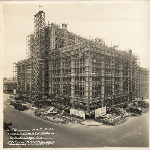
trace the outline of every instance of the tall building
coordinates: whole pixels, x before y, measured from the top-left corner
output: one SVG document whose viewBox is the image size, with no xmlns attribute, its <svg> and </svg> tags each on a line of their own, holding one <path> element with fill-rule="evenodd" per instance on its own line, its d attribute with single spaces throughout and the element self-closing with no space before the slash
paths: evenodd
<svg viewBox="0 0 150 150">
<path fill-rule="evenodd" d="M 150 98 L 149 97 L 149 69 L 140 67 L 140 90 L 139 88 L 140 92 L 139 91 L 140 95 L 139 98 L 142 100 Z"/>
<path fill-rule="evenodd" d="M 83 106 L 84 110 L 88 112 L 97 108 L 114 105 L 128 101 L 139 97 L 139 62 L 139 58 L 131 52 L 132 50 L 125 51 L 117 50 L 115 46 L 111 47 L 106 46 L 104 40 L 97 38 L 94 40 L 87 39 L 77 35 L 67 30 L 67 24 L 63 23 L 61 27 L 53 23 L 49 24 L 50 23 L 46 24 L 45 19 L 45 14 L 43 11 L 39 11 L 34 17 L 34 30 L 31 34 L 27 36 L 27 59 L 20 61 L 16 63 L 16 67 L 18 87 L 17 91 L 21 93 L 25 93 L 27 97 L 31 99 L 36 101 L 54 97 L 59 98 L 65 97 L 65 98 L 70 100 L 70 102 L 74 108 L 82 108 L 79 106 Z"/>
</svg>

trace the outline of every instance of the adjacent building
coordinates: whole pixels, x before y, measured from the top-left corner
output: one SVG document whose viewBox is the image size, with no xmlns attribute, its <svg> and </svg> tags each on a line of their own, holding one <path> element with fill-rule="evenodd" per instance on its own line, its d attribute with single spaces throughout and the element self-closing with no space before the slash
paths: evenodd
<svg viewBox="0 0 150 150">
<path fill-rule="evenodd" d="M 6 81 L 3 82 L 3 92 L 8 93 L 13 93 L 14 91 L 15 88 L 16 90 L 16 86 L 17 84 L 15 82 L 6 80 Z"/>
<path fill-rule="evenodd" d="M 149 69 L 140 67 L 140 90 L 139 88 L 140 92 L 139 90 L 140 96 L 138 97 L 142 100 L 150 98 L 149 97 Z"/>
</svg>

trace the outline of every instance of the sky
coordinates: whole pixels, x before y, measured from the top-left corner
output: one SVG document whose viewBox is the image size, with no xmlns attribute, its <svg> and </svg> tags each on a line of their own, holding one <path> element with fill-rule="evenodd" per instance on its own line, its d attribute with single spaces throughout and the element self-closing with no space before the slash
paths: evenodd
<svg viewBox="0 0 150 150">
<path fill-rule="evenodd" d="M 149 48 L 150 50 L 150 8 L 150 2 L 146 1 L 142 2 L 106 2 L 85 4 L 85 3 L 80 4 L 80 2 L 75 3 L 71 4 L 51 4 L 39 3 L 43 7 L 39 7 L 39 4 L 3 4 L 3 60 L 3 77 L 13 77 L 13 63 L 26 58 L 26 36 L 33 32 L 34 28 L 34 16 L 39 10 L 43 10 L 45 12 L 45 16 L 46 22 L 53 22 L 61 25 L 63 22 L 68 23 L 68 31 L 72 32 L 87 38 L 88 38 L 90 34 L 90 38 L 94 38 L 98 37 L 104 39 L 106 44 L 109 46 L 114 45 L 119 45 L 118 50 L 125 50 L 132 49 L 132 52 L 136 54 L 140 57 L 141 66 L 150 69 L 149 59 L 150 55 Z"/>
</svg>

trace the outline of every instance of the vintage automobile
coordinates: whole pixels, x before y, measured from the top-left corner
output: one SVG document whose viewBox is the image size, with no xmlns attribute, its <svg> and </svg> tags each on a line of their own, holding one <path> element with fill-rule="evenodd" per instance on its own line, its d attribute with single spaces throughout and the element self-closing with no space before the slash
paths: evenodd
<svg viewBox="0 0 150 150">
<path fill-rule="evenodd" d="M 14 108 L 20 111 L 23 111 L 24 110 L 22 104 L 20 103 L 16 103 L 14 106 Z"/>
<path fill-rule="evenodd" d="M 136 107 L 132 107 L 128 108 L 129 112 L 131 112 L 133 114 L 138 114 L 142 115 L 142 110 L 140 108 Z"/>
<path fill-rule="evenodd" d="M 13 99 L 11 102 L 10 100 L 10 105 L 14 106 L 16 103 Z"/>
</svg>

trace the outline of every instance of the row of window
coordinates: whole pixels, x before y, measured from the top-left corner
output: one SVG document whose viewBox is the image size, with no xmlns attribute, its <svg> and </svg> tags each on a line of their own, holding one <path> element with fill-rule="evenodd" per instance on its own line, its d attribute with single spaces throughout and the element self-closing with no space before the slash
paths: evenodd
<svg viewBox="0 0 150 150">
<path fill-rule="evenodd" d="M 85 77 L 83 76 L 78 77 L 80 76 L 76 76 L 75 79 L 75 81 L 85 81 Z M 99 76 L 97 77 L 92 77 L 92 81 L 97 81 L 100 83 L 101 79 L 101 77 Z M 63 81 L 71 81 L 71 77 L 63 77 Z M 60 77 L 56 77 L 58 78 L 52 78 L 52 81 L 60 81 Z M 105 77 L 105 82 L 107 82 L 111 81 L 111 78 L 109 77 Z M 120 78 L 119 77 L 115 77 L 114 80 L 115 81 L 120 81 Z M 128 83 L 128 79 L 127 81 L 123 81 L 124 84 L 127 84 Z M 98 82 L 96 82 L 96 83 L 97 83 Z"/>
<path fill-rule="evenodd" d="M 75 72 L 78 73 L 85 73 L 85 67 L 81 67 L 83 68 L 75 68 Z M 107 69 L 112 67 L 110 66 L 105 66 L 105 73 L 108 73 L 115 72 L 111 69 Z M 101 68 L 92 68 L 92 73 L 96 73 L 101 71 Z M 65 64 L 61 67 L 64 68 L 71 68 L 71 63 L 69 64 Z M 60 68 L 60 65 L 58 65 L 54 64 L 56 65 L 50 66 L 50 69 L 59 68 Z M 118 69 L 117 68 L 116 66 L 115 73 L 119 73 L 122 72 Z M 101 66 L 103 64 L 99 64 L 96 66 L 94 64 L 94 67 L 97 67 Z M 128 74 L 128 71 L 123 71 L 124 74 Z M 57 73 L 55 72 L 54 72 L 52 73 Z M 59 72 L 60 74 L 60 71 Z"/>
<path fill-rule="evenodd" d="M 84 96 L 84 91 L 77 91 L 76 89 L 75 94 L 80 96 Z"/>
<path fill-rule="evenodd" d="M 71 77 L 63 77 L 63 79 L 62 77 L 63 81 L 71 81 Z M 60 81 L 60 77 L 56 78 L 52 78 L 52 82 L 53 81 L 57 82 Z M 50 79 L 50 81 L 51 81 L 51 80 Z"/>
<path fill-rule="evenodd" d="M 76 83 L 75 87 L 75 91 L 84 91 L 85 89 L 85 85 L 77 85 Z M 95 91 L 101 91 L 101 85 L 92 85 L 92 90 Z M 66 89 L 70 89 L 71 91 L 71 84 L 63 84 L 63 89 L 65 90 Z M 60 89 L 60 85 L 58 84 L 56 85 L 52 85 L 52 88 L 55 89 Z M 105 86 L 105 90 L 112 90 L 112 86 Z M 116 90 L 114 91 L 119 90 L 119 85 L 115 85 L 114 90 Z M 122 87 L 125 88 L 127 87 Z"/>
<path fill-rule="evenodd" d="M 75 81 L 85 81 L 85 77 L 79 76 L 81 77 L 77 76 L 79 77 L 75 77 Z"/>
<path fill-rule="evenodd" d="M 85 73 L 85 68 L 84 67 L 82 68 L 75 68 L 75 73 Z"/>
<path fill-rule="evenodd" d="M 93 83 L 92 88 L 92 90 L 96 91 L 94 90 L 98 91 L 101 91 L 101 85 L 94 85 Z"/>
<path fill-rule="evenodd" d="M 105 95 L 112 95 L 112 90 L 105 90 Z"/>
<path fill-rule="evenodd" d="M 92 81 L 101 81 L 101 77 L 99 76 L 95 77 L 92 77 Z"/>
<path fill-rule="evenodd" d="M 75 85 L 75 91 L 79 91 L 78 90 L 82 91 L 83 90 L 84 92 L 84 87 L 85 89 L 84 85 Z"/>
<path fill-rule="evenodd" d="M 101 94 L 101 91 L 92 91 L 92 97 L 95 97 Z"/>
<path fill-rule="evenodd" d="M 62 72 L 65 73 L 71 73 L 71 69 L 62 69 Z M 50 73 L 60 73 L 60 69 L 56 70 L 51 70 Z M 48 73 L 47 72 L 47 74 L 48 74 Z"/>
<path fill-rule="evenodd" d="M 104 64 L 99 62 L 100 63 L 92 63 L 92 66 L 95 67 L 100 67 L 104 66 Z"/>
</svg>

